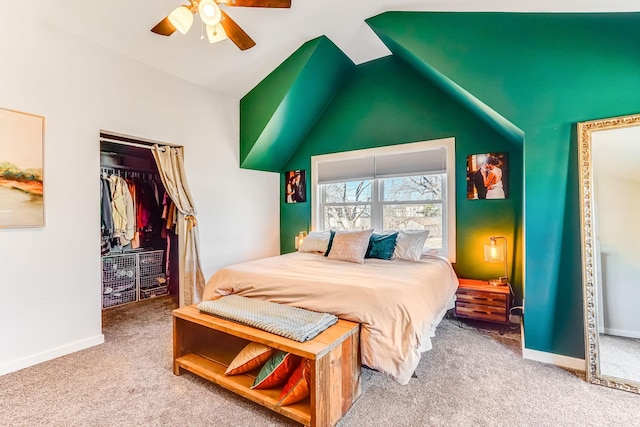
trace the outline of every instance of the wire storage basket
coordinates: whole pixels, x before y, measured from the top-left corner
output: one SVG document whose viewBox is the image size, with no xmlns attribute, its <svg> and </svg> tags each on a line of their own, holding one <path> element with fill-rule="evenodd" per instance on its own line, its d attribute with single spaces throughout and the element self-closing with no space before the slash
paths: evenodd
<svg viewBox="0 0 640 427">
<path fill-rule="evenodd" d="M 165 274 L 161 273 L 156 275 L 143 277 L 140 278 L 140 289 L 148 289 L 167 285 L 167 280 Z"/>
<path fill-rule="evenodd" d="M 155 251 L 151 251 L 143 252 L 139 254 L 139 263 L 140 275 L 141 277 L 159 274 L 163 272 L 163 264 L 164 250 L 157 250 Z"/>
<path fill-rule="evenodd" d="M 169 293 L 167 278 L 164 272 L 164 250 L 149 250 L 139 249 L 134 252 L 106 255 L 102 257 L 102 272 L 103 308 L 107 308 L 157 296 L 165 295 Z"/>
<path fill-rule="evenodd" d="M 127 303 L 136 301 L 136 278 L 128 279 L 109 282 L 103 282 L 103 293 L 102 304 L 103 308 L 106 308 Z"/>
<path fill-rule="evenodd" d="M 167 295 L 168 293 L 168 285 L 166 275 L 162 273 L 156 275 L 144 277 L 140 277 L 140 300 L 147 299 L 153 297 Z"/>
<path fill-rule="evenodd" d="M 153 288 L 145 289 L 140 289 L 140 300 L 142 300 L 160 296 L 168 295 L 168 287 L 169 286 L 166 285 L 157 287 Z"/>
<path fill-rule="evenodd" d="M 136 254 L 123 254 L 119 255 L 102 256 L 102 278 L 103 282 L 108 282 L 125 279 L 131 279 L 136 277 Z"/>
</svg>

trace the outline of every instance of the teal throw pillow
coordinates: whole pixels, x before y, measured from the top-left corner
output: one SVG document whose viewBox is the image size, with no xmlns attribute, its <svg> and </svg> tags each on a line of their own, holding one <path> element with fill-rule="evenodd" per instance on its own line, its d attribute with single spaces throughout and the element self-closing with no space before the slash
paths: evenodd
<svg viewBox="0 0 640 427">
<path fill-rule="evenodd" d="M 398 232 L 390 234 L 372 234 L 370 238 L 368 248 L 364 258 L 375 258 L 389 260 L 392 258 L 396 244 Z"/>
<path fill-rule="evenodd" d="M 325 253 L 324 254 L 325 257 L 329 257 L 328 256 L 331 250 L 333 244 L 333 240 L 336 232 L 332 230 L 330 230 L 330 236 L 327 249 Z"/>
</svg>

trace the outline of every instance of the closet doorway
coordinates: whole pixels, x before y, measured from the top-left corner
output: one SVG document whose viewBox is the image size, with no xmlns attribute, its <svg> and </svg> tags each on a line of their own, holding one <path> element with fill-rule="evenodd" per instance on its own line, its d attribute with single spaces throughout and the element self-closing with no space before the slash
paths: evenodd
<svg viewBox="0 0 640 427">
<path fill-rule="evenodd" d="M 102 309 L 105 310 L 127 304 L 143 303 L 154 298 L 173 298 L 175 307 L 179 305 L 181 276 L 180 259 L 181 250 L 178 235 L 178 211 L 165 190 L 152 150 L 154 144 L 164 146 L 168 144 L 102 131 L 100 135 L 101 243 L 102 285 Z"/>
</svg>

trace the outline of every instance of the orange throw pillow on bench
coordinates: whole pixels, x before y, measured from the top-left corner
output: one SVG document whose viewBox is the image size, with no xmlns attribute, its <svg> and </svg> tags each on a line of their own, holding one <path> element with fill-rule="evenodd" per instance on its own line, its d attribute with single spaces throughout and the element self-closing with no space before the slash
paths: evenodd
<svg viewBox="0 0 640 427">
<path fill-rule="evenodd" d="M 273 352 L 272 348 L 262 344 L 251 342 L 241 350 L 228 367 L 224 375 L 235 375 L 245 373 L 264 365 L 262 364 L 267 361 Z"/>
<path fill-rule="evenodd" d="M 311 367 L 309 359 L 302 359 L 296 369 L 290 377 L 284 387 L 277 404 L 279 406 L 283 406 L 292 404 L 302 400 L 310 395 L 310 381 Z"/>
<path fill-rule="evenodd" d="M 291 374 L 299 364 L 301 357 L 296 355 L 278 350 L 275 350 L 272 356 L 265 363 L 256 377 L 252 389 L 267 389 L 275 387 L 285 383 Z"/>
</svg>

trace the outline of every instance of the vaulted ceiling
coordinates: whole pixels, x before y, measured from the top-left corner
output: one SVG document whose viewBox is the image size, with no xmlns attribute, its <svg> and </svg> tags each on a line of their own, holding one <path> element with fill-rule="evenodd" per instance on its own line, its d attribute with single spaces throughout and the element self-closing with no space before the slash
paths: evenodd
<svg viewBox="0 0 640 427">
<path fill-rule="evenodd" d="M 12 2 L 0 0 L 1 13 L 27 13 L 44 22 L 202 87 L 236 98 L 242 97 L 306 41 L 325 35 L 356 64 L 388 55 L 389 51 L 366 24 L 365 19 L 389 10 L 445 11 L 640 11 L 640 0 L 546 0 L 514 2 L 510 0 L 321 0 L 293 0 L 291 9 L 225 8 L 226 12 L 256 41 L 257 46 L 242 52 L 229 40 L 211 45 L 201 38 L 199 20 L 195 19 L 193 27 L 187 35 L 177 33 L 170 37 L 157 36 L 149 31 L 154 25 L 185 0 L 158 0 L 145 2 L 126 0 L 92 1 L 83 0 Z"/>
</svg>

